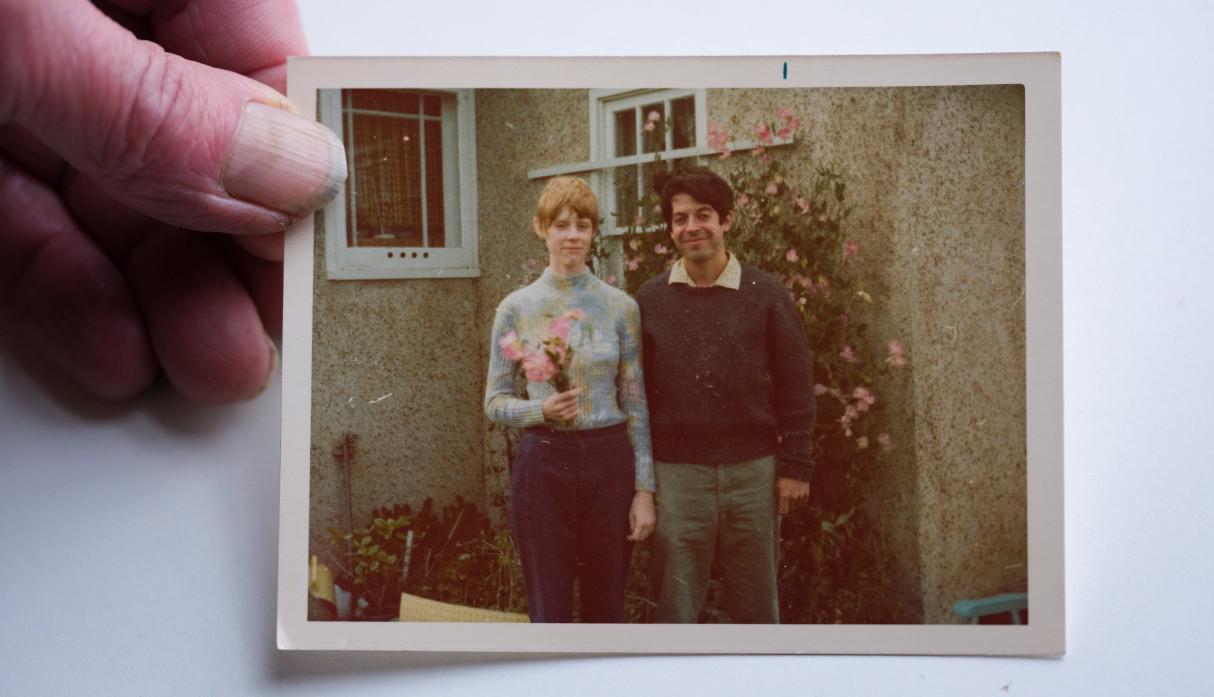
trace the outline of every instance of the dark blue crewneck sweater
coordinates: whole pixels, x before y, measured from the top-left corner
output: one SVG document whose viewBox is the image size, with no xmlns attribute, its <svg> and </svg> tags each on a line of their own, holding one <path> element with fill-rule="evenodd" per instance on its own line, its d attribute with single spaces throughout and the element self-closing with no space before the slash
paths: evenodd
<svg viewBox="0 0 1214 697">
<path fill-rule="evenodd" d="M 777 454 L 779 475 L 809 482 L 812 472 L 812 435 L 815 413 L 812 385 L 812 363 L 802 321 L 785 288 L 772 275 L 743 264 L 739 290 L 716 286 L 704 288 L 669 283 L 669 271 L 649 280 L 635 294 L 641 310 L 645 375 L 654 459 L 673 463 L 724 464 Z"/>
</svg>

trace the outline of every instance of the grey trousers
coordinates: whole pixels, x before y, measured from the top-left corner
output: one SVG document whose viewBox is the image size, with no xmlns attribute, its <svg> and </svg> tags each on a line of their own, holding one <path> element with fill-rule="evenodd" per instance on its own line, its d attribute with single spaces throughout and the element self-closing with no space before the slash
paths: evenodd
<svg viewBox="0 0 1214 697">
<path fill-rule="evenodd" d="M 776 575 L 778 551 L 777 529 L 776 466 L 774 455 L 744 462 L 718 465 L 655 462 L 657 518 L 653 549 L 653 578 L 657 593 L 656 621 L 662 623 L 695 623 L 703 607 L 714 560 L 723 574 L 727 612 L 734 623 L 779 623 Z"/>
</svg>

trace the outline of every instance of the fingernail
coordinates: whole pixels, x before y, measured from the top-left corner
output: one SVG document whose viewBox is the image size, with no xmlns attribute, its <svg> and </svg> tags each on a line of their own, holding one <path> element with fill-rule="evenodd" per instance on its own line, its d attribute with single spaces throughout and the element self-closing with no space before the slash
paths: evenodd
<svg viewBox="0 0 1214 697">
<path fill-rule="evenodd" d="M 321 207 L 339 192 L 347 173 L 344 148 L 333 132 L 321 125 L 285 110 L 254 102 L 246 104 L 221 176 L 221 184 L 227 193 L 236 198 L 295 216 L 302 216 Z"/>
<path fill-rule="evenodd" d="M 272 339 L 267 335 L 266 339 L 269 347 L 270 357 L 268 370 L 262 383 L 254 394 L 249 399 L 255 398 L 263 393 L 268 387 L 274 378 L 277 372 L 279 364 L 279 354 L 276 346 Z"/>
</svg>

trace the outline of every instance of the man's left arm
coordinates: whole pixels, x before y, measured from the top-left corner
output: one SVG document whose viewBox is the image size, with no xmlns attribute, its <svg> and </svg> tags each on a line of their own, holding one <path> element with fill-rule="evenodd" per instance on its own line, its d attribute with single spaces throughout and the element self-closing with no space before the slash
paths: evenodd
<svg viewBox="0 0 1214 697">
<path fill-rule="evenodd" d="M 816 414 L 813 387 L 812 357 L 800 312 L 784 292 L 783 288 L 778 288 L 778 299 L 769 311 L 768 334 L 768 363 L 773 389 L 773 405 L 780 432 L 780 440 L 777 455 L 777 489 L 780 515 L 785 514 L 792 505 L 808 502 L 814 463 L 813 432 Z"/>
</svg>

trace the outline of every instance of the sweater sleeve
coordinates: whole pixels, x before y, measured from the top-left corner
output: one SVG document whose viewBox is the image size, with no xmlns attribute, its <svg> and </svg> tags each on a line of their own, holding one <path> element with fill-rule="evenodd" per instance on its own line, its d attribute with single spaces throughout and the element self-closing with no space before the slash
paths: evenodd
<svg viewBox="0 0 1214 697">
<path fill-rule="evenodd" d="M 502 337 L 512 330 L 517 331 L 514 311 L 504 304 L 497 309 L 491 334 L 489 366 L 484 404 L 485 415 L 495 423 L 519 428 L 540 425 L 544 422 L 541 399 L 523 399 L 517 395 L 525 393 L 525 386 L 520 387 L 516 381 L 518 373 L 517 364 L 503 355 L 499 342 Z"/>
<path fill-rule="evenodd" d="M 813 435 L 816 413 L 813 389 L 812 358 L 800 313 L 781 287 L 776 286 L 775 299 L 768 311 L 768 358 L 773 390 L 774 407 L 780 433 L 780 444 L 777 452 L 778 476 L 804 481 L 811 481 L 814 466 Z"/>
<path fill-rule="evenodd" d="M 651 448 L 649 421 L 641 358 L 641 325 L 639 308 L 636 302 L 629 299 L 619 325 L 620 360 L 617 388 L 621 410 L 628 416 L 628 433 L 635 455 L 635 489 L 641 491 L 652 491 L 656 489 Z"/>
</svg>

